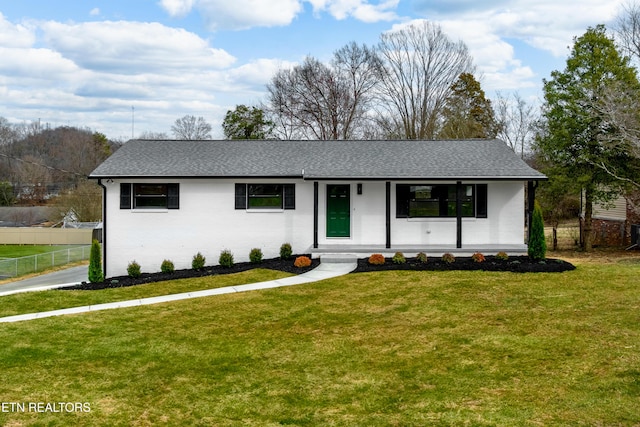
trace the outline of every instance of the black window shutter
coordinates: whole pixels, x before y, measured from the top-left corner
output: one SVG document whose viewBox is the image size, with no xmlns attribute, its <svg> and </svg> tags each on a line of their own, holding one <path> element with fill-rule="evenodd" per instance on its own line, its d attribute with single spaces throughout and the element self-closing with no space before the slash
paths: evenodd
<svg viewBox="0 0 640 427">
<path fill-rule="evenodd" d="M 178 182 L 173 184 L 167 184 L 167 209 L 179 209 L 179 186 Z"/>
<path fill-rule="evenodd" d="M 284 209 L 295 209 L 295 184 L 284 184 L 283 186 L 284 198 Z"/>
<path fill-rule="evenodd" d="M 487 192 L 488 194 L 487 184 L 476 184 L 476 218 L 487 218 L 488 197 Z"/>
<path fill-rule="evenodd" d="M 120 183 L 120 209 L 131 209 L 132 191 L 132 183 Z"/>
<path fill-rule="evenodd" d="M 235 209 L 246 209 L 247 202 L 246 198 L 247 198 L 247 184 L 241 184 L 235 183 Z"/>
<path fill-rule="evenodd" d="M 396 218 L 405 218 L 409 217 L 409 209 L 410 189 L 410 185 L 402 184 L 396 184 Z"/>
</svg>

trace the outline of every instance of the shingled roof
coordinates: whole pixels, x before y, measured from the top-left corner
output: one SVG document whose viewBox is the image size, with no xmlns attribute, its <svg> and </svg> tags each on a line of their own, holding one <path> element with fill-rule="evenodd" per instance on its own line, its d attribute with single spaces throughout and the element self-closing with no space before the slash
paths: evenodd
<svg viewBox="0 0 640 427">
<path fill-rule="evenodd" d="M 261 177 L 295 177 L 307 179 L 438 179 L 466 179 L 541 180 L 547 177 L 525 164 L 502 140 L 399 141 L 325 141 L 227 140 L 188 141 L 178 140 L 133 140 L 126 143 L 90 174 L 89 178 L 152 178 Z"/>
</svg>

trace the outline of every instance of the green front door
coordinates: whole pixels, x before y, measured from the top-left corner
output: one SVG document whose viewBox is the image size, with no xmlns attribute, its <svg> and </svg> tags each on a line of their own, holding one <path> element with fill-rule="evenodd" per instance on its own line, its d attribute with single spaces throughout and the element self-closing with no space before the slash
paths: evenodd
<svg viewBox="0 0 640 427">
<path fill-rule="evenodd" d="M 333 185 L 329 184 L 327 187 L 327 237 L 350 237 L 350 185 Z"/>
</svg>

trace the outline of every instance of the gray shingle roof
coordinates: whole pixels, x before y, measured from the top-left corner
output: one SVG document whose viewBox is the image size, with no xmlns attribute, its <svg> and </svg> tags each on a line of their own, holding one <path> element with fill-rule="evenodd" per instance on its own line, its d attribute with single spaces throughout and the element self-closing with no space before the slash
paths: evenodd
<svg viewBox="0 0 640 427">
<path fill-rule="evenodd" d="M 91 173 L 90 178 L 181 177 L 300 177 L 311 179 L 517 179 L 532 180 L 545 179 L 544 175 L 528 166 L 502 140 L 394 141 L 279 141 L 265 140 L 241 141 L 219 140 L 214 141 L 132 140 L 125 144 Z"/>
</svg>

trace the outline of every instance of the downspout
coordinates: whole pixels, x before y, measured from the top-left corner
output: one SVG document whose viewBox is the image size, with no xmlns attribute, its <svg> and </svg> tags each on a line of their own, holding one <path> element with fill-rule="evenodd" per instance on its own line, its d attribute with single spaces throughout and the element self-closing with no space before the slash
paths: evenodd
<svg viewBox="0 0 640 427">
<path fill-rule="evenodd" d="M 98 185 L 103 188 L 102 209 L 102 256 L 103 258 L 102 263 L 103 269 L 103 273 L 106 278 L 107 266 L 107 217 L 106 213 L 107 199 L 107 190 L 106 186 L 102 183 L 102 179 L 98 178 Z"/>
</svg>

